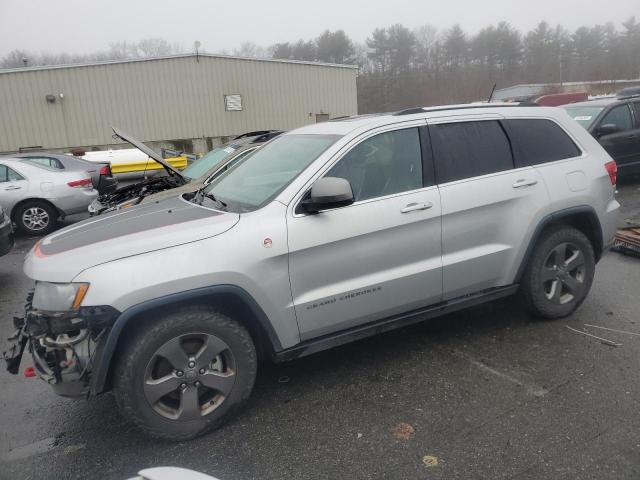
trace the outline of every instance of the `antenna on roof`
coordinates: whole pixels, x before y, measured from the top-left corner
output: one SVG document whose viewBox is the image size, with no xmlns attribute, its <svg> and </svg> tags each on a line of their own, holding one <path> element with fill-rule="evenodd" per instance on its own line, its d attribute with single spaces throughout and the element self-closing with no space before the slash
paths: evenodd
<svg viewBox="0 0 640 480">
<path fill-rule="evenodd" d="M 201 45 L 201 43 L 198 39 L 194 42 L 194 46 L 196 55 L 196 60 L 199 64 L 199 49 Z"/>
<path fill-rule="evenodd" d="M 498 83 L 494 83 L 494 84 L 491 91 L 490 95 L 487 101 L 487 103 L 490 103 L 492 100 L 497 84 Z"/>
</svg>

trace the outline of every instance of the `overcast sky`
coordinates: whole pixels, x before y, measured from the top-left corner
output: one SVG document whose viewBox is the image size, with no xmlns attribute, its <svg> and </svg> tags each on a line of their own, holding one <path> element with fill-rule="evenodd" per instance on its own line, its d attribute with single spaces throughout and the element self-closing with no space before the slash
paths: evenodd
<svg viewBox="0 0 640 480">
<path fill-rule="evenodd" d="M 589 0 L 370 0 L 234 0 L 228 1 L 203 0 L 0 0 L 0 56 L 17 48 L 33 51 L 84 53 L 108 48 L 109 43 L 119 41 L 136 41 L 144 38 L 161 37 L 190 49 L 196 39 L 207 52 L 231 50 L 247 40 L 265 46 L 278 42 L 314 37 L 326 29 L 344 29 L 355 41 L 364 41 L 375 27 L 401 23 L 412 28 L 428 23 L 444 29 L 458 22 L 468 31 L 474 32 L 486 25 L 504 20 L 521 30 L 530 29 L 543 19 L 553 24 L 560 23 L 570 29 L 610 21 L 618 24 L 632 15 L 640 16 L 640 0 L 609 0 L 605 2 Z"/>
</svg>

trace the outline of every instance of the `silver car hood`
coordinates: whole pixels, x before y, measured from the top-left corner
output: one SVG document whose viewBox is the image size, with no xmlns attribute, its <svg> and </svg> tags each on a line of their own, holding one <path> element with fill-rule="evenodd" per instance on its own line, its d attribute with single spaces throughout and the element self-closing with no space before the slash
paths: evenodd
<svg viewBox="0 0 640 480">
<path fill-rule="evenodd" d="M 72 225 L 50 235 L 38 242 L 25 258 L 24 269 L 25 274 L 32 279 L 54 282 L 69 282 L 87 268 L 119 259 L 197 241 L 218 235 L 232 228 L 239 220 L 239 214 L 218 211 L 190 203 L 180 197 L 173 197 L 168 199 L 106 214 Z M 132 275 L 133 272 L 122 271 L 123 275 Z"/>
</svg>

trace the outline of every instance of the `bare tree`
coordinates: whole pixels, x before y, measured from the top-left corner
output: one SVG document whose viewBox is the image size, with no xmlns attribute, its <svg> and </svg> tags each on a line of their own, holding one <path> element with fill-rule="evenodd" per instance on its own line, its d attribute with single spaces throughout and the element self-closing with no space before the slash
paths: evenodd
<svg viewBox="0 0 640 480">
<path fill-rule="evenodd" d="M 258 45 L 252 42 L 243 42 L 240 47 L 233 50 L 233 55 L 242 57 L 253 58 L 264 58 L 272 55 L 270 55 L 267 48 Z"/>
</svg>

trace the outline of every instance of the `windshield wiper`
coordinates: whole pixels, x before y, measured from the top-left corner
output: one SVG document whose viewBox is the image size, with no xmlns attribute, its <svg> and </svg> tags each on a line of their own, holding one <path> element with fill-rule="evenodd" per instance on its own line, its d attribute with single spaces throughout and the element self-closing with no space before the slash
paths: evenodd
<svg viewBox="0 0 640 480">
<path fill-rule="evenodd" d="M 227 207 L 227 203 L 215 197 L 213 193 L 206 192 L 206 187 L 209 185 L 204 185 L 198 189 L 195 193 L 193 199 L 194 203 L 201 205 L 205 198 L 207 198 L 220 205 L 223 207 Z"/>
<path fill-rule="evenodd" d="M 204 194 L 205 197 L 211 199 L 211 200 L 220 204 L 224 207 L 227 207 L 227 203 L 221 200 L 216 198 L 213 193 L 208 193 Z"/>
<path fill-rule="evenodd" d="M 227 203 L 215 197 L 215 195 L 211 193 L 206 193 L 202 192 L 202 199 L 200 202 L 201 205 L 203 198 L 207 198 L 211 200 L 216 203 L 220 204 L 221 206 L 226 208 L 227 207 Z"/>
</svg>

